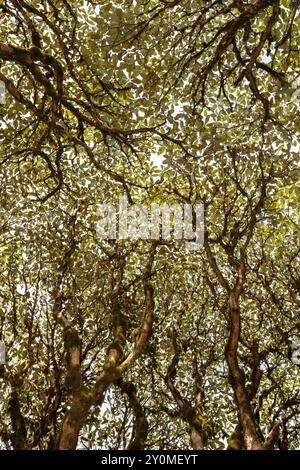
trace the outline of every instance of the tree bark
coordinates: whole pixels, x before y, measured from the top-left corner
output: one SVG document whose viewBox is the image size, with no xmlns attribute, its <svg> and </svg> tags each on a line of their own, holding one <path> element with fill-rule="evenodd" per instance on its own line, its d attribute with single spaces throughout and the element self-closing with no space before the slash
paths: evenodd
<svg viewBox="0 0 300 470">
<path fill-rule="evenodd" d="M 239 299 L 245 278 L 245 265 L 242 261 L 238 271 L 238 278 L 234 287 L 229 296 L 230 324 L 230 333 L 226 349 L 226 359 L 229 371 L 229 376 L 238 410 L 239 419 L 243 432 L 245 446 L 247 450 L 262 450 L 262 445 L 257 432 L 255 420 L 251 406 L 246 386 L 244 372 L 239 366 L 237 356 L 238 346 L 240 337 L 241 325 L 239 305 Z"/>
<path fill-rule="evenodd" d="M 193 450 L 204 450 L 204 447 L 203 440 L 200 434 L 194 426 L 191 426 L 190 429 L 190 437 Z"/>
<path fill-rule="evenodd" d="M 61 432 L 59 444 L 59 450 L 75 450 L 77 446 L 79 432 L 83 425 L 88 415 L 91 405 L 91 401 L 90 399 L 77 396 L 73 398 L 70 409 L 67 413 L 64 419 Z"/>
</svg>

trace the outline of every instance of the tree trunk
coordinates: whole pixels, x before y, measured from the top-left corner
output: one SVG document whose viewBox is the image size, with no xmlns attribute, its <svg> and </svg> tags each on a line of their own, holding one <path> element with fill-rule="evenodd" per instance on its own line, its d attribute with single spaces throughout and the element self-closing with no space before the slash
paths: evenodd
<svg viewBox="0 0 300 470">
<path fill-rule="evenodd" d="M 90 409 L 91 405 L 91 400 L 85 397 L 73 397 L 72 403 L 70 409 L 67 413 L 62 425 L 61 433 L 59 443 L 59 450 L 76 450 L 78 441 L 79 433 L 86 419 Z"/>
<path fill-rule="evenodd" d="M 245 375 L 238 365 L 237 353 L 240 336 L 241 324 L 239 306 L 239 297 L 244 283 L 245 275 L 245 267 L 243 262 L 239 268 L 238 279 L 229 297 L 230 319 L 230 333 L 226 349 L 226 356 L 229 372 L 229 376 L 238 410 L 240 425 L 241 423 L 246 450 L 262 450 L 263 447 L 257 432 L 256 425 L 247 390 L 245 380 Z"/>
<path fill-rule="evenodd" d="M 204 450 L 204 448 L 203 441 L 201 436 L 197 430 L 194 426 L 191 426 L 190 431 L 190 437 L 193 450 Z"/>
</svg>

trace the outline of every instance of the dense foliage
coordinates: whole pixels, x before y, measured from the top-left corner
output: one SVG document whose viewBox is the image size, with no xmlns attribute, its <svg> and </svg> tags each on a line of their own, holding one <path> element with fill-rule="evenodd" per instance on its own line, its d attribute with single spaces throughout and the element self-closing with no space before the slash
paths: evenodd
<svg viewBox="0 0 300 470">
<path fill-rule="evenodd" d="M 300 0 L 116 0 L 112 1 L 2 0 L 0 4 L 0 78 L 7 90 L 0 106 L 0 334 L 6 348 L 6 364 L 0 367 L 0 447 L 6 449 L 274 449 L 299 449 L 299 361 L 291 361 L 291 347 L 300 336 L 299 204 Z M 123 193 L 129 203 L 204 204 L 205 230 L 203 247 L 192 251 L 181 240 L 102 240 L 97 236 L 98 204 L 116 204 Z"/>
</svg>

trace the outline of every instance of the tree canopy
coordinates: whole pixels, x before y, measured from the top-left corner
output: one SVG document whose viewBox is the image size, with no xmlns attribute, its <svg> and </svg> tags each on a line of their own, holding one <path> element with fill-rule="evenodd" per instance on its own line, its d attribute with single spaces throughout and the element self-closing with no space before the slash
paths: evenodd
<svg viewBox="0 0 300 470">
<path fill-rule="evenodd" d="M 0 0 L 0 79 L 5 89 L 0 108 L 0 334 L 6 350 L 6 363 L 0 366 L 0 449 L 262 449 L 299 449 L 299 362 L 295 347 L 300 334 L 299 206 L 300 0 L 101 0 Z M 122 193 L 130 204 L 203 204 L 205 216 L 204 243 L 198 250 L 188 250 L 184 240 L 99 239 L 97 228 L 99 203 L 116 205 Z"/>
</svg>

